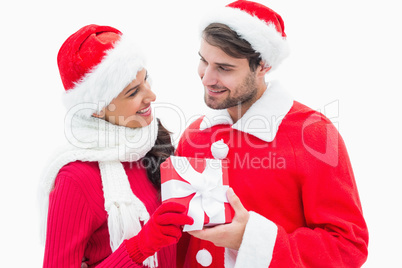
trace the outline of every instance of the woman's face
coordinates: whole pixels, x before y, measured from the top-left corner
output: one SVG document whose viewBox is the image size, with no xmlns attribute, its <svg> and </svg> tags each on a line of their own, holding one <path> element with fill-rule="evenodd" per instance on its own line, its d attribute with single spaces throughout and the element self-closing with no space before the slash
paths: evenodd
<svg viewBox="0 0 402 268">
<path fill-rule="evenodd" d="M 149 125 L 153 118 L 151 106 L 151 102 L 155 101 L 156 97 L 152 91 L 149 83 L 147 80 L 148 77 L 146 69 L 143 69 L 138 72 L 135 79 L 126 87 L 122 91 L 109 105 L 102 110 L 102 116 L 107 121 L 113 124 L 133 128 L 143 127 Z"/>
</svg>

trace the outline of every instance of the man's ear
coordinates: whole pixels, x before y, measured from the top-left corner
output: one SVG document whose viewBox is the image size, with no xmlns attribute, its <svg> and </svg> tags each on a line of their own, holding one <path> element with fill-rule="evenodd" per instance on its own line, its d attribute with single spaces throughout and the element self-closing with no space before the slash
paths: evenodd
<svg viewBox="0 0 402 268">
<path fill-rule="evenodd" d="M 264 77 L 268 71 L 270 71 L 272 67 L 267 64 L 266 62 L 262 61 L 261 61 L 259 66 L 257 68 L 258 76 L 260 76 Z"/>
<path fill-rule="evenodd" d="M 105 107 L 98 113 L 94 113 L 91 115 L 97 118 L 103 119 L 105 116 L 105 111 L 106 107 Z"/>
</svg>

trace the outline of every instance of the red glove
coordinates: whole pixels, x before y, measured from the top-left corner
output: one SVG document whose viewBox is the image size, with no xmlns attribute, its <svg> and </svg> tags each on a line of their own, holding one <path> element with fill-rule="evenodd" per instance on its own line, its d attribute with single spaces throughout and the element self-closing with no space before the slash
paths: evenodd
<svg viewBox="0 0 402 268">
<path fill-rule="evenodd" d="M 138 234 L 138 235 L 126 241 L 126 247 L 131 258 L 138 263 L 142 263 L 145 259 L 166 246 L 177 243 L 182 234 L 181 226 L 187 224 L 193 224 L 193 219 L 185 214 L 186 210 L 185 206 L 181 204 L 173 202 L 162 203 L 162 204 L 154 213 L 147 223 L 143 226 L 142 230 Z"/>
</svg>

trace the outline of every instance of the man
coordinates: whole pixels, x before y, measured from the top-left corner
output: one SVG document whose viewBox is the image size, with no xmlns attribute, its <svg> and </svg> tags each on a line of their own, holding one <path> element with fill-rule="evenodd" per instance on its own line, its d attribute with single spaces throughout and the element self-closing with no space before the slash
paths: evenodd
<svg viewBox="0 0 402 268">
<path fill-rule="evenodd" d="M 230 186 L 227 197 L 235 212 L 232 223 L 190 232 L 183 238 L 178 247 L 178 264 L 186 267 L 360 267 L 367 258 L 368 234 L 351 166 L 344 143 L 336 129 L 325 116 L 291 99 L 277 83 L 265 83 L 265 74 L 278 66 L 288 53 L 283 20 L 278 14 L 263 5 L 248 1 L 236 1 L 206 19 L 199 52 L 200 60 L 198 71 L 205 89 L 205 102 L 212 110 L 211 114 L 199 118 L 186 129 L 178 145 L 177 155 L 189 157 L 224 159 L 228 161 Z"/>
</svg>

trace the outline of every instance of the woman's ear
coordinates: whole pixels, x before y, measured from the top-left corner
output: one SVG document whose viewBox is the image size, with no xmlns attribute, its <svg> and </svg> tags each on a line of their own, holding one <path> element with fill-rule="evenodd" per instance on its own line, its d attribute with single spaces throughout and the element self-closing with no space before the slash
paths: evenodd
<svg viewBox="0 0 402 268">
<path fill-rule="evenodd" d="M 105 111 L 106 107 L 105 107 L 98 113 L 94 113 L 91 115 L 97 118 L 103 119 L 105 116 Z"/>
</svg>

